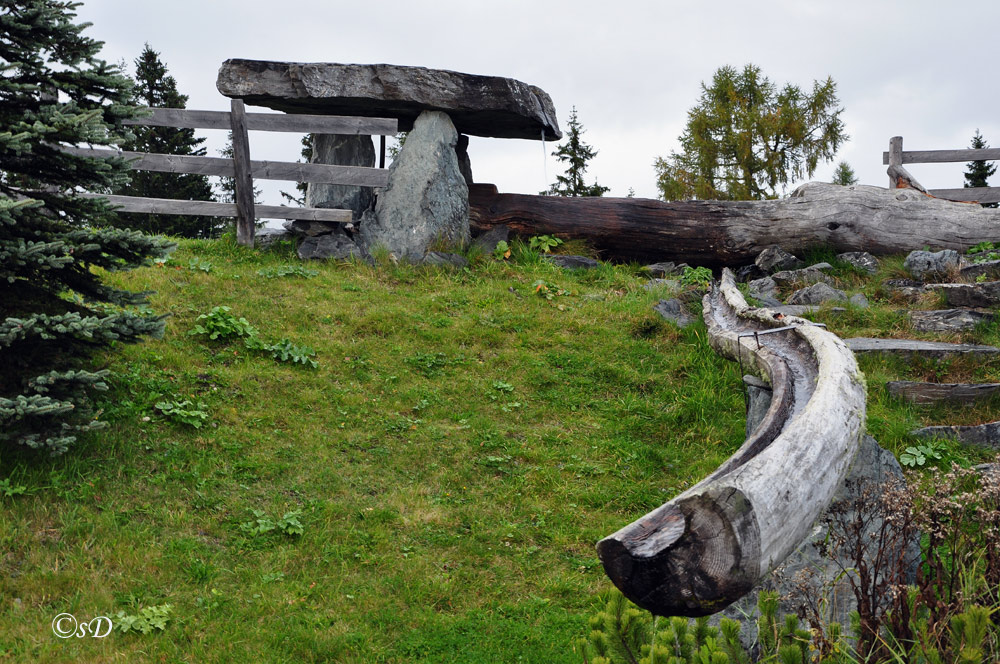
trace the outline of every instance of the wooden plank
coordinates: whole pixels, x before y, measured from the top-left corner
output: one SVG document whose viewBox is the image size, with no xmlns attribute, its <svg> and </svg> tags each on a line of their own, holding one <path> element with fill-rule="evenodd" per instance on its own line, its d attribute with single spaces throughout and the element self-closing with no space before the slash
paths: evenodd
<svg viewBox="0 0 1000 664">
<path fill-rule="evenodd" d="M 890 395 L 918 404 L 932 404 L 942 402 L 955 402 L 967 404 L 972 404 L 993 398 L 1000 390 L 1000 384 L 969 384 L 947 383 L 934 383 L 907 381 L 891 381 L 886 384 Z"/>
<path fill-rule="evenodd" d="M 325 183 L 356 186 L 385 187 L 388 182 L 388 172 L 384 169 L 367 167 L 257 160 L 251 160 L 251 174 L 256 179 Z M 173 173 L 189 173 L 213 176 L 234 177 L 234 168 L 232 160 L 224 158 L 183 155 L 171 155 L 111 150 L 107 149 L 60 146 L 64 151 L 81 156 L 99 158 L 109 158 L 120 157 L 126 159 L 133 170 L 142 170 Z"/>
<path fill-rule="evenodd" d="M 991 203 L 1000 202 L 1000 187 L 979 187 L 977 188 L 966 188 L 940 189 L 928 190 L 928 193 L 936 197 L 954 201 L 985 203 Z"/>
<path fill-rule="evenodd" d="M 1000 148 L 982 149 L 935 150 L 925 151 L 902 151 L 901 156 L 901 163 L 940 163 L 1000 160 Z M 883 152 L 883 164 L 890 165 L 890 152 Z"/>
<path fill-rule="evenodd" d="M 236 223 L 237 244 L 253 247 L 255 227 L 254 191 L 250 160 L 249 143 L 246 122 L 244 102 L 240 99 L 231 99 L 232 140 L 234 177 L 234 197 L 237 210 Z"/>
<path fill-rule="evenodd" d="M 890 172 L 901 167 L 902 161 L 902 145 L 903 139 L 900 135 L 890 138 L 889 150 L 887 154 L 887 160 L 885 163 L 889 165 L 889 189 L 897 188 L 898 184 L 898 179 L 895 173 Z"/>
<path fill-rule="evenodd" d="M 198 216 L 236 217 L 236 204 L 207 201 L 194 201 L 170 199 L 150 198 L 84 193 L 75 194 L 85 198 L 105 198 L 122 212 L 128 212 L 162 214 L 180 214 Z M 262 218 L 297 219 L 343 223 L 352 223 L 352 210 L 324 208 L 304 208 L 268 205 L 255 205 L 256 214 Z"/>
<path fill-rule="evenodd" d="M 355 135 L 395 135 L 398 130 L 398 120 L 393 118 L 373 118 L 350 116 L 332 116 L 308 114 L 281 114 L 245 113 L 248 130 L 261 131 Z M 151 116 L 127 119 L 122 122 L 127 125 L 162 126 L 180 128 L 222 129 L 227 130 L 231 128 L 230 112 L 186 109 L 151 108 Z"/>
</svg>

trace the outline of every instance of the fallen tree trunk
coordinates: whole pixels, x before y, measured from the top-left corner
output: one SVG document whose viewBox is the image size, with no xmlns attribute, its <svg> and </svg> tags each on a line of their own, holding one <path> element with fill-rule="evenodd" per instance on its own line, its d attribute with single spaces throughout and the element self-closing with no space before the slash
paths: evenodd
<svg viewBox="0 0 1000 664">
<path fill-rule="evenodd" d="M 736 453 L 704 480 L 598 543 L 598 553 L 607 575 L 630 600 L 658 615 L 700 616 L 716 613 L 744 595 L 801 543 L 840 485 L 856 453 L 864 427 L 866 400 L 864 383 L 851 352 L 839 338 L 801 318 L 786 316 L 779 321 L 771 310 L 748 308 L 729 270 L 724 270 L 721 282 L 703 302 L 711 346 L 723 355 L 748 363 L 769 378 L 773 392 L 771 404 L 762 421 Z"/>
<path fill-rule="evenodd" d="M 524 236 L 545 234 L 588 240 L 606 259 L 645 261 L 673 260 L 708 266 L 737 265 L 750 262 L 765 248 L 776 243 L 791 253 L 818 246 L 829 246 L 839 252 L 866 251 L 876 254 L 902 253 L 923 248 L 964 250 L 980 242 L 996 240 L 1000 223 L 1000 211 L 930 197 L 914 189 L 889 189 L 858 185 L 847 187 L 823 183 L 809 183 L 797 188 L 789 198 L 765 201 L 693 201 L 671 202 L 634 198 L 575 198 L 497 193 L 494 185 L 478 184 L 470 186 L 470 220 L 474 230 L 482 232 L 501 224 Z"/>
</svg>

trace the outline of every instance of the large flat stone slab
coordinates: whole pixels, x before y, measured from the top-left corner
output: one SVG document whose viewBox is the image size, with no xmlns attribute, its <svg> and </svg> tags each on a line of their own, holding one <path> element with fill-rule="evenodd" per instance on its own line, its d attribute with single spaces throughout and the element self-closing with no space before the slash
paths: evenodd
<svg viewBox="0 0 1000 664">
<path fill-rule="evenodd" d="M 1000 389 L 1000 384 L 995 383 L 981 384 L 939 383 L 932 383 L 913 381 L 891 381 L 886 384 L 889 393 L 899 398 L 918 404 L 932 404 L 942 402 L 947 402 L 971 404 L 992 398 Z"/>
<path fill-rule="evenodd" d="M 993 422 L 975 426 L 934 426 L 926 427 L 912 431 L 911 435 L 923 438 L 941 438 L 957 440 L 967 444 L 996 449 L 1000 448 L 1000 422 Z"/>
<path fill-rule="evenodd" d="M 1000 281 L 993 281 L 972 284 L 952 283 L 928 284 L 926 288 L 940 291 L 944 296 L 947 304 L 953 307 L 994 307 L 1000 305 Z"/>
<path fill-rule="evenodd" d="M 900 339 L 851 338 L 844 341 L 855 354 L 870 353 L 889 353 L 907 356 L 919 355 L 924 357 L 939 358 L 960 355 L 976 355 L 981 356 L 992 355 L 1000 353 L 1000 348 L 985 345 L 961 344 Z"/>
<path fill-rule="evenodd" d="M 957 309 L 935 310 L 915 310 L 908 313 L 914 328 L 919 331 L 928 332 L 955 332 L 972 329 L 978 324 L 991 322 L 996 318 L 992 312 L 985 310 L 959 308 Z"/>
<path fill-rule="evenodd" d="M 400 131 L 409 131 L 422 110 L 443 111 L 449 115 L 459 133 L 487 137 L 541 139 L 543 129 L 546 141 L 562 138 L 551 97 L 541 89 L 510 78 L 466 74 L 452 71 L 384 64 L 301 63 L 238 59 L 224 61 L 219 71 L 216 88 L 225 96 L 243 99 L 246 103 L 288 112 L 398 118 Z"/>
</svg>

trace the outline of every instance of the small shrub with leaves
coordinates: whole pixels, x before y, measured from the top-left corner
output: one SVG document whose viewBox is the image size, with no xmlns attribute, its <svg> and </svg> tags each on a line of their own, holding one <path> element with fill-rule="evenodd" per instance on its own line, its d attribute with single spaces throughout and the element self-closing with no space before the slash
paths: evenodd
<svg viewBox="0 0 1000 664">
<path fill-rule="evenodd" d="M 240 529 L 251 536 L 261 536 L 273 532 L 279 532 L 290 537 L 301 536 L 304 532 L 304 527 L 300 520 L 301 511 L 292 511 L 284 513 L 280 519 L 274 519 L 262 510 L 252 510 L 254 520 L 241 524 Z"/>
<path fill-rule="evenodd" d="M 914 446 L 908 446 L 899 458 L 901 465 L 911 468 L 922 467 L 928 464 L 935 465 L 943 459 L 943 454 L 944 448 L 942 444 L 936 441 L 931 441 Z"/>
<path fill-rule="evenodd" d="M 681 285 L 685 287 L 691 287 L 706 288 L 711 285 L 713 276 L 712 272 L 709 268 L 698 266 L 700 267 L 685 267 L 680 278 Z"/>
<path fill-rule="evenodd" d="M 530 248 L 546 253 L 551 253 L 552 249 L 564 243 L 562 239 L 549 235 L 538 235 L 530 238 L 529 243 Z"/>
<path fill-rule="evenodd" d="M 201 402 L 195 404 L 191 401 L 186 399 L 181 401 L 174 400 L 157 402 L 154 407 L 163 414 L 169 420 L 196 428 L 200 428 L 209 417 L 207 410 L 207 405 Z"/>
<path fill-rule="evenodd" d="M 253 337 L 257 336 L 257 330 L 243 317 L 238 318 L 230 313 L 231 308 L 227 306 L 216 306 L 207 314 L 202 314 L 197 317 L 195 326 L 187 333 L 192 336 L 199 335 L 207 335 L 210 340 Z"/>
<path fill-rule="evenodd" d="M 136 632 L 147 635 L 155 630 L 164 631 L 171 618 L 173 606 L 168 603 L 163 605 L 146 607 L 140 610 L 137 614 L 132 615 L 126 614 L 123 610 L 117 613 L 114 620 L 115 628 L 122 633 Z"/>
<path fill-rule="evenodd" d="M 497 244 L 493 251 L 493 257 L 498 260 L 505 260 L 511 257 L 511 248 L 508 242 L 504 240 L 500 240 Z"/>
<path fill-rule="evenodd" d="M 315 350 L 309 346 L 293 344 L 289 339 L 285 338 L 274 344 L 266 344 L 263 348 L 264 351 L 270 353 L 273 358 L 281 362 L 289 362 L 295 364 L 299 364 L 313 368 L 317 368 L 318 364 L 313 358 L 316 354 Z"/>
<path fill-rule="evenodd" d="M 201 271 L 206 273 L 210 273 L 212 271 L 213 267 L 212 263 L 201 259 L 196 259 L 189 260 L 188 269 Z"/>
</svg>

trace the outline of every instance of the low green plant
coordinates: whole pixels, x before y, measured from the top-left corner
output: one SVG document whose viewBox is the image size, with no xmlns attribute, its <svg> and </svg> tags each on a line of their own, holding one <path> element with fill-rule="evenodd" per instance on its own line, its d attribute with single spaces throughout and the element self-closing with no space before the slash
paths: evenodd
<svg viewBox="0 0 1000 664">
<path fill-rule="evenodd" d="M 174 400 L 157 402 L 154 407 L 158 410 L 169 420 L 196 428 L 200 428 L 209 417 L 207 410 L 207 405 L 200 401 L 196 404 L 186 399 L 181 401 Z"/>
<path fill-rule="evenodd" d="M 196 258 L 190 260 L 188 264 L 188 269 L 193 270 L 199 270 L 206 273 L 210 273 L 212 271 L 213 267 L 212 263 L 201 259 Z"/>
<path fill-rule="evenodd" d="M 973 246 L 965 252 L 969 255 L 992 251 L 997 248 L 994 243 L 990 241 L 983 241 Z"/>
<path fill-rule="evenodd" d="M 274 344 L 265 344 L 261 349 L 271 354 L 272 358 L 282 362 L 288 362 L 314 368 L 318 368 L 318 362 L 311 358 L 316 356 L 316 351 L 309 346 L 293 344 L 289 339 L 285 338 Z"/>
<path fill-rule="evenodd" d="M 511 255 L 511 248 L 507 241 L 501 239 L 497 244 L 493 251 L 493 257 L 498 260 L 507 260 Z"/>
<path fill-rule="evenodd" d="M 685 287 L 697 287 L 701 288 L 710 286 L 713 276 L 712 271 L 708 268 L 700 266 L 698 267 L 685 267 L 680 277 L 680 284 Z"/>
<path fill-rule="evenodd" d="M 548 300 L 552 300 L 556 297 L 573 295 L 571 291 L 562 288 L 544 280 L 540 279 L 535 281 L 532 285 L 536 294 Z"/>
<path fill-rule="evenodd" d="M 304 532 L 304 527 L 300 520 L 301 511 L 292 511 L 284 513 L 280 519 L 274 519 L 262 510 L 252 510 L 255 519 L 239 525 L 242 531 L 252 536 L 261 536 L 276 531 L 290 537 L 301 536 Z"/>
<path fill-rule="evenodd" d="M 115 616 L 115 628 L 122 633 L 136 632 L 147 635 L 155 630 L 164 631 L 170 619 L 174 607 L 170 603 L 142 608 L 137 614 L 130 615 L 121 610 Z"/>
<path fill-rule="evenodd" d="M 257 271 L 258 275 L 269 279 L 287 277 L 313 278 L 319 274 L 318 270 L 309 269 L 299 265 L 280 265 L 282 266 L 263 268 Z"/>
<path fill-rule="evenodd" d="M 17 495 L 22 495 L 26 493 L 27 487 L 24 485 L 16 485 L 12 484 L 10 478 L 5 478 L 0 481 L 0 496 L 7 498 L 12 498 Z"/>
<path fill-rule="evenodd" d="M 243 317 L 238 318 L 230 313 L 231 308 L 227 306 L 216 306 L 207 314 L 200 314 L 196 320 L 196 324 L 187 334 L 191 336 L 206 335 L 212 340 L 236 338 L 256 337 L 258 331 Z"/>
<path fill-rule="evenodd" d="M 944 446 L 939 442 L 933 440 L 913 446 L 908 446 L 899 458 L 901 465 L 911 468 L 922 467 L 929 463 L 934 466 L 943 459 Z"/>
<path fill-rule="evenodd" d="M 441 375 L 444 371 L 448 367 L 465 363 L 465 358 L 461 356 L 451 357 L 441 352 L 422 352 L 405 358 L 404 362 L 426 377 L 431 378 Z"/>
<path fill-rule="evenodd" d="M 544 253 L 551 253 L 552 249 L 564 243 L 563 240 L 554 236 L 545 234 L 531 237 L 529 241 L 529 247 L 532 249 L 538 250 Z"/>
</svg>

